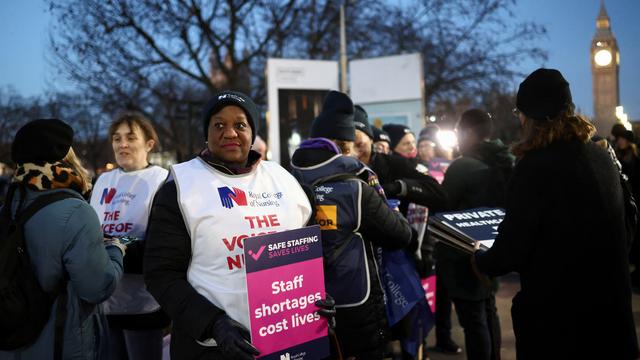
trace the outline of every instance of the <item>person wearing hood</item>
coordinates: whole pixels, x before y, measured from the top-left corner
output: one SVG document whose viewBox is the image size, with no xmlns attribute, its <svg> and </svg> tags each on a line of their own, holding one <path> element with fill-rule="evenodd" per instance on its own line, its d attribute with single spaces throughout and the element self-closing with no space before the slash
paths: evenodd
<svg viewBox="0 0 640 360">
<path fill-rule="evenodd" d="M 344 93 L 331 90 L 325 98 L 321 112 L 311 125 L 310 139 L 303 141 L 292 157 L 292 172 L 300 183 L 311 188 L 315 192 L 316 206 L 316 220 L 321 226 L 326 289 L 336 300 L 336 335 L 344 358 L 353 357 L 360 359 L 381 360 L 389 331 L 380 279 L 377 269 L 374 246 L 389 250 L 394 250 L 407 247 L 411 240 L 411 230 L 407 221 L 397 212 L 388 207 L 382 195 L 376 191 L 376 187 L 368 184 L 377 184 L 376 175 L 353 156 L 348 156 L 352 151 L 355 137 L 354 106 L 350 98 Z"/>
<path fill-rule="evenodd" d="M 490 140 L 492 129 L 492 120 L 490 114 L 479 109 L 472 109 L 463 113 L 456 127 L 458 138 L 460 157 L 452 162 L 445 174 L 443 186 L 448 196 L 450 210 L 460 210 L 478 207 L 505 207 L 506 187 L 515 159 L 506 146 L 499 140 Z M 495 287 L 489 289 L 474 275 L 467 255 L 442 243 L 437 243 L 435 252 L 438 263 L 438 279 L 454 303 L 459 321 L 464 330 L 466 350 L 468 359 L 500 359 L 501 334 L 495 301 Z"/>
<path fill-rule="evenodd" d="M 506 201 L 506 214 L 498 229 L 498 234 L 492 247 L 486 251 L 477 250 L 470 260 L 473 267 L 483 274 L 496 276 L 518 271 L 520 277 L 520 291 L 514 296 L 511 312 L 518 359 L 637 359 L 639 355 L 632 305 L 627 256 L 627 236 L 624 198 L 619 171 L 607 151 L 590 140 L 595 132 L 594 126 L 575 111 L 568 82 L 558 70 L 541 68 L 530 74 L 519 86 L 516 112 L 523 127 L 523 139 L 511 149 L 518 160 L 509 183 Z"/>
<path fill-rule="evenodd" d="M 173 322 L 171 338 L 171 357 L 175 359 L 226 359 L 249 360 L 260 353 L 249 341 L 249 314 L 242 244 L 221 241 L 256 232 L 252 220 L 256 215 L 267 214 L 275 221 L 261 227 L 264 232 L 277 232 L 306 226 L 312 212 L 308 197 L 295 178 L 277 163 L 260 160 L 260 154 L 250 149 L 257 135 L 258 110 L 251 98 L 240 92 L 224 91 L 215 95 L 203 109 L 203 128 L 205 136 L 205 147 L 194 159 L 171 167 L 169 178 L 158 191 L 154 200 L 148 225 L 144 263 L 144 277 L 148 289 Z M 270 194 L 276 200 L 262 204 L 248 201 L 249 193 Z"/>
</svg>

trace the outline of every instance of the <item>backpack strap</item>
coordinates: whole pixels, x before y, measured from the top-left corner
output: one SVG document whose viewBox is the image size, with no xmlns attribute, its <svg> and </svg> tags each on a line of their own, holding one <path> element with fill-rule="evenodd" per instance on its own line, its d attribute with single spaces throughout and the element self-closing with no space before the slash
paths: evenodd
<svg viewBox="0 0 640 360">
<path fill-rule="evenodd" d="M 68 192 L 64 191 L 58 191 L 51 194 L 43 195 L 39 196 L 23 210 L 19 209 L 16 214 L 15 219 L 19 225 L 24 225 L 33 215 L 46 206 L 55 202 L 63 200 L 69 198 L 77 198 L 76 196 Z"/>
<path fill-rule="evenodd" d="M 56 315 L 54 330 L 54 360 L 62 360 L 62 356 L 64 333 L 64 329 L 67 313 L 67 292 L 66 290 L 68 281 L 66 272 L 62 281 L 57 288 L 50 293 L 54 299 L 57 297 Z M 37 212 L 48 205 L 69 198 L 77 198 L 77 196 L 65 191 L 60 191 L 50 194 L 39 196 L 23 210 L 18 210 L 15 217 L 17 225 L 21 227 Z M 21 243 L 20 245 L 26 252 L 26 247 L 24 243 L 24 236 L 20 239 Z"/>
</svg>

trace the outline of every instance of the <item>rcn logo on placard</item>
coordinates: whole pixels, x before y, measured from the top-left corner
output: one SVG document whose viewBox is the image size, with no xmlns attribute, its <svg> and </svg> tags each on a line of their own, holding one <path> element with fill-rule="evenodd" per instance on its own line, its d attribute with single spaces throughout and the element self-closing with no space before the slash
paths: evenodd
<svg viewBox="0 0 640 360">
<path fill-rule="evenodd" d="M 226 208 L 231 209 L 234 205 L 234 201 L 237 206 L 247 206 L 247 200 L 245 192 L 243 190 L 233 187 L 233 190 L 229 189 L 229 187 L 219 187 L 218 190 L 220 197 L 222 205 Z"/>
<path fill-rule="evenodd" d="M 110 204 L 114 197 L 116 193 L 116 189 L 114 188 L 104 188 L 103 191 L 100 202 L 101 206 L 105 203 Z"/>
<path fill-rule="evenodd" d="M 290 360 L 290 353 L 286 353 L 281 355 L 280 356 L 280 360 Z"/>
</svg>

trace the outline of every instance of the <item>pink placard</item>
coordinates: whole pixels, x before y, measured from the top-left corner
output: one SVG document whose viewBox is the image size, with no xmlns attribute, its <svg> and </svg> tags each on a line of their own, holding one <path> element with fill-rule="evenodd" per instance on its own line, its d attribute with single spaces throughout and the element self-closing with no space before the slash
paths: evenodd
<svg viewBox="0 0 640 360">
<path fill-rule="evenodd" d="M 325 298 L 323 261 L 319 227 L 315 226 L 246 239 L 245 246 L 247 285 L 251 341 L 261 354 L 258 358 L 266 360 L 286 358 L 305 360 L 313 360 L 322 359 L 329 355 L 328 342 L 328 321 L 316 313 L 318 309 L 314 302 Z"/>
<path fill-rule="evenodd" d="M 437 276 L 433 275 L 426 278 L 421 279 L 422 286 L 425 292 L 425 296 L 433 314 L 435 314 L 436 310 L 436 277 Z"/>
</svg>

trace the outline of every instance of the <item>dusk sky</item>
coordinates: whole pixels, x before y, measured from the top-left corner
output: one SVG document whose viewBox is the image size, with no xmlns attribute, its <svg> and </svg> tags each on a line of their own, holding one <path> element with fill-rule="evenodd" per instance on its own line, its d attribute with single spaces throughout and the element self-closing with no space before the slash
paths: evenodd
<svg viewBox="0 0 640 360">
<path fill-rule="evenodd" d="M 592 91 L 589 52 L 591 40 L 595 32 L 595 21 L 600 5 L 600 0 L 519 0 L 515 10 L 517 20 L 532 20 L 547 27 L 548 34 L 540 40 L 539 45 L 548 51 L 548 60 L 544 64 L 528 62 L 518 68 L 524 73 L 528 73 L 541 66 L 559 69 L 570 83 L 575 104 L 580 110 L 590 116 L 593 112 L 592 103 Z M 49 24 L 51 19 L 42 0 L 2 0 L 0 4 L 0 87 L 11 86 L 24 96 L 42 95 L 45 91 L 57 88 L 68 88 L 46 62 Z M 640 40 L 640 0 L 605 0 L 605 7 L 610 17 L 613 33 L 617 39 L 621 54 L 620 71 L 620 100 L 631 120 L 640 121 Z M 512 85 L 514 90 L 522 79 L 518 79 Z"/>
</svg>

